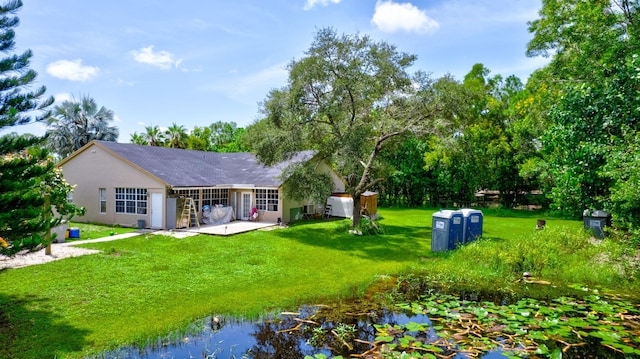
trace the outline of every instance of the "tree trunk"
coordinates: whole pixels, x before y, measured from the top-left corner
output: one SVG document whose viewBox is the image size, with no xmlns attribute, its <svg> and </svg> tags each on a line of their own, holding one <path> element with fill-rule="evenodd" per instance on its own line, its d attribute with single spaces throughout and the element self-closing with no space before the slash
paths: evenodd
<svg viewBox="0 0 640 359">
<path fill-rule="evenodd" d="M 46 221 L 44 237 L 46 246 L 45 249 L 45 255 L 51 255 L 52 253 L 51 227 L 51 204 L 49 195 L 44 195 L 44 201 L 43 210 L 45 215 L 44 216 L 44 220 Z"/>
<path fill-rule="evenodd" d="M 355 229 L 358 225 L 361 219 L 361 205 L 360 200 L 361 196 L 359 195 L 354 195 L 353 198 L 353 208 L 352 227 Z"/>
</svg>

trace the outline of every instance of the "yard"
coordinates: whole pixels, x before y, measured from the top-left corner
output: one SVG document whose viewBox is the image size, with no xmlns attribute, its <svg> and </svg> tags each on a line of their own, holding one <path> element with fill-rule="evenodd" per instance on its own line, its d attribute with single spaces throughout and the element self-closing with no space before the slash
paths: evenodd
<svg viewBox="0 0 640 359">
<path fill-rule="evenodd" d="M 572 254 L 566 249 L 573 246 L 568 242 L 562 253 L 550 244 L 535 231 L 536 219 L 534 215 L 502 217 L 496 212 L 485 216 L 485 239 L 455 252 L 431 253 L 430 246 L 431 209 L 380 209 L 386 234 L 378 237 L 354 236 L 336 231 L 344 226 L 342 221 L 314 221 L 272 231 L 259 231 L 228 237 L 200 235 L 182 239 L 149 234 L 118 241 L 86 244 L 82 247 L 104 250 L 101 254 L 62 260 L 47 264 L 0 272 L 0 358 L 78 358 L 129 343 L 142 343 L 182 328 L 198 318 L 213 314 L 256 316 L 265 311 L 277 309 L 290 310 L 303 303 L 316 303 L 359 294 L 369 285 L 382 276 L 411 273 L 439 278 L 453 286 L 491 282 L 489 286 L 509 286 L 522 266 L 522 256 L 538 246 L 541 253 L 531 259 L 532 265 L 539 266 L 541 274 L 555 281 L 595 278 L 593 284 L 601 283 L 619 290 L 638 290 L 637 275 L 622 281 L 617 272 L 595 273 L 599 270 L 583 259 L 593 255 L 592 246 L 580 245 Z M 581 222 L 545 218 L 551 235 L 571 241 L 589 237 L 581 231 Z M 626 255 L 624 248 L 613 243 L 598 247 L 610 260 Z M 524 240 L 512 239 L 530 237 L 535 238 L 526 246 Z M 550 262 L 539 263 L 538 257 L 549 258 Z M 470 256 L 471 250 L 486 255 Z"/>
</svg>

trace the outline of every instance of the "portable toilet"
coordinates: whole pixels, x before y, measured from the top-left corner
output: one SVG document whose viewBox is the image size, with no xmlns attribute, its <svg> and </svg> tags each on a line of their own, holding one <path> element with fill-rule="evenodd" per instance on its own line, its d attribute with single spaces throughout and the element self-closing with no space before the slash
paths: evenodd
<svg viewBox="0 0 640 359">
<path fill-rule="evenodd" d="M 460 211 L 442 210 L 432 214 L 432 235 L 431 246 L 433 252 L 450 250 L 455 249 L 458 244 L 463 244 L 463 216 Z"/>
<path fill-rule="evenodd" d="M 464 243 L 468 243 L 482 237 L 483 227 L 483 214 L 481 210 L 468 209 L 461 209 L 460 211 L 463 215 L 463 233 Z"/>
</svg>

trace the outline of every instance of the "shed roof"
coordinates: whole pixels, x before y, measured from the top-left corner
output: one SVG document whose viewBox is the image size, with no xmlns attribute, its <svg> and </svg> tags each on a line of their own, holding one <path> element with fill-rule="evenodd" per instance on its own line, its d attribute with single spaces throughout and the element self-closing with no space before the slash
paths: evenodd
<svg viewBox="0 0 640 359">
<path fill-rule="evenodd" d="M 310 160 L 314 156 L 314 151 L 301 151 L 289 160 L 269 167 L 260 164 L 253 153 L 223 153 L 189 150 L 103 141 L 94 141 L 89 145 L 94 144 L 120 157 L 161 180 L 171 187 L 202 187 L 236 185 L 249 185 L 257 187 L 276 187 L 281 185 L 283 181 L 280 177 L 283 170 L 291 163 Z M 85 146 L 80 152 L 90 146 Z"/>
</svg>

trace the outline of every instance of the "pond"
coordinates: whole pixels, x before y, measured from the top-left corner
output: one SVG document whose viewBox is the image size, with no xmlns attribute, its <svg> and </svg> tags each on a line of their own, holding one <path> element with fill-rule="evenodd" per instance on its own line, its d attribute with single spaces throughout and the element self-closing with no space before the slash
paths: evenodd
<svg viewBox="0 0 640 359">
<path fill-rule="evenodd" d="M 593 358 L 640 358 L 640 306 L 624 299 L 587 292 L 582 298 L 562 296 L 548 300 L 492 295 L 488 297 L 478 293 L 451 295 L 420 288 L 421 294 L 396 292 L 322 305 L 303 306 L 294 312 L 281 312 L 256 320 L 244 320 L 213 316 L 194 323 L 190 329 L 161 339 L 142 348 L 129 347 L 104 353 L 97 358 L 138 358 L 142 359 L 179 358 L 297 358 L 348 357 L 380 358 L 382 352 L 397 353 L 393 358 L 501 358 L 508 357 Z M 396 304 L 389 304 L 391 296 Z"/>
</svg>

